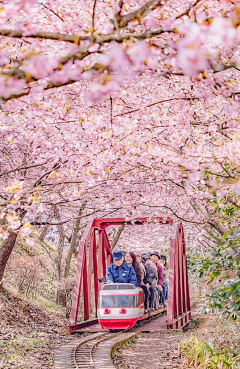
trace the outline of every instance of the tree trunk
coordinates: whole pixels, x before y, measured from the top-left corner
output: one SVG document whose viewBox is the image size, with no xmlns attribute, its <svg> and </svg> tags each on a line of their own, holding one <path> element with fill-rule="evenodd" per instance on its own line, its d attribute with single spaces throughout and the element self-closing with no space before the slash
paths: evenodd
<svg viewBox="0 0 240 369">
<path fill-rule="evenodd" d="M 218 220 L 214 219 L 211 219 L 207 221 L 207 224 L 214 228 L 222 237 L 224 233 L 227 233 L 227 229 L 225 229 L 225 228 Z"/>
<path fill-rule="evenodd" d="M 206 222 L 206 226 L 212 228 L 214 228 L 221 236 L 225 233 L 227 232 L 227 231 L 221 223 L 215 218 L 211 217 L 211 211 L 213 210 L 208 208 L 210 207 L 205 206 L 205 210 L 207 213 L 209 218 Z M 203 213 L 202 209 L 196 204 L 195 199 L 192 199 L 190 202 L 192 206 L 198 215 L 201 211 L 202 215 Z M 210 185 L 207 186 L 210 188 Z"/>
<path fill-rule="evenodd" d="M 10 232 L 8 237 L 3 243 L 3 244 L 0 249 L 0 287 L 2 284 L 3 278 L 6 266 L 9 258 L 12 252 L 15 245 L 18 234 L 19 228 L 17 229 L 16 229 L 14 233 Z M 15 210 L 21 221 L 26 213 L 26 211 L 20 208 Z M 5 225 L 6 220 L 7 219 L 3 218 L 1 223 Z"/>
<path fill-rule="evenodd" d="M 64 286 L 59 286 L 57 291 L 56 302 L 59 305 L 66 307 L 67 303 L 66 294 L 65 286 L 63 285 Z"/>
<path fill-rule="evenodd" d="M 17 237 L 17 233 L 10 233 L 7 239 L 8 240 L 5 240 L 0 250 L 0 286 L 2 285 L 3 277 L 6 266 L 6 265 L 14 247 Z"/>
<path fill-rule="evenodd" d="M 81 218 L 82 213 L 87 203 L 87 201 L 84 201 L 81 207 L 78 212 L 77 218 L 75 224 L 71 238 L 70 246 L 67 257 L 66 258 L 65 264 L 64 277 L 67 277 L 69 274 L 69 272 L 72 256 L 75 249 L 76 242 L 79 231 Z"/>
<path fill-rule="evenodd" d="M 114 249 L 120 237 L 122 232 L 124 229 L 125 225 L 121 225 L 118 229 L 116 234 L 113 239 L 111 243 L 112 250 Z"/>
<path fill-rule="evenodd" d="M 58 227 L 59 235 L 59 242 L 57 251 L 57 255 L 55 259 L 56 277 L 59 282 L 61 279 L 62 274 L 61 271 L 61 267 L 63 251 L 65 238 L 64 229 L 62 224 L 60 224 L 56 227 Z M 59 222 L 59 223 L 61 222 L 61 218 L 59 210 L 57 206 L 55 206 L 54 209 L 54 214 Z"/>
<path fill-rule="evenodd" d="M 38 238 L 39 238 L 39 240 L 43 242 L 47 233 L 49 226 L 50 225 L 46 225 L 42 230 Z"/>
</svg>

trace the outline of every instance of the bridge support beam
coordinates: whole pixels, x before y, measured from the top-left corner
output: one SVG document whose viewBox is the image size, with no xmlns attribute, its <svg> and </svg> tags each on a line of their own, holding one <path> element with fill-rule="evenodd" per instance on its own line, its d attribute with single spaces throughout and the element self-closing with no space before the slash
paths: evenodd
<svg viewBox="0 0 240 369">
<path fill-rule="evenodd" d="M 186 251 L 183 227 L 182 223 L 178 224 L 174 224 L 173 229 L 172 236 L 170 242 L 170 263 L 168 283 L 168 297 L 167 324 L 167 328 L 172 329 L 177 329 L 186 325 L 189 321 L 191 317 L 189 289 L 187 267 L 187 262 Z"/>
</svg>

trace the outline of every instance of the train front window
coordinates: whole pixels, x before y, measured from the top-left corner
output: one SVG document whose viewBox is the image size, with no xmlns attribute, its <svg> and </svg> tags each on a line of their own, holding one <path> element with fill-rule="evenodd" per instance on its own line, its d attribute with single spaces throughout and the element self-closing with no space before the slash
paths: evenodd
<svg viewBox="0 0 240 369">
<path fill-rule="evenodd" d="M 136 295 L 123 295 L 111 296 L 107 296 L 101 295 L 103 296 L 100 296 L 99 306 L 102 308 L 111 307 L 135 307 L 136 305 Z"/>
</svg>

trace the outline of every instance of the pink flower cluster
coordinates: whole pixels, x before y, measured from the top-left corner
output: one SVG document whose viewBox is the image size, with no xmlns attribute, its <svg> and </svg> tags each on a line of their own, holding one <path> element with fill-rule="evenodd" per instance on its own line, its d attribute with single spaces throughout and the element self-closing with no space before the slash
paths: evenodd
<svg viewBox="0 0 240 369">
<path fill-rule="evenodd" d="M 104 84 L 98 83 L 92 83 L 91 87 L 90 88 L 90 92 L 86 94 L 86 98 L 93 103 L 95 103 L 99 101 L 101 99 L 108 96 L 112 93 L 118 91 L 120 87 L 119 83 L 115 80 L 112 79 L 112 80 Z"/>
<path fill-rule="evenodd" d="M 29 59 L 25 60 L 21 68 L 24 72 L 33 76 L 34 78 L 39 79 L 44 78 L 50 75 L 57 67 L 59 62 L 57 58 L 53 55 L 47 55 L 43 53 L 32 55 Z"/>
<path fill-rule="evenodd" d="M 20 80 L 14 77 L 12 77 L 0 75 L 0 96 L 4 98 L 7 98 L 13 95 L 20 93 L 23 89 L 25 85 L 25 81 L 24 80 Z"/>
<path fill-rule="evenodd" d="M 0 66 L 1 66 L 8 62 L 9 61 L 9 57 L 7 48 L 3 49 L 0 49 Z"/>
<path fill-rule="evenodd" d="M 207 58 L 202 51 L 202 44 L 197 35 L 194 37 L 186 37 L 179 41 L 177 45 L 177 66 L 181 68 L 184 74 L 192 76 L 197 76 L 201 70 L 202 71 L 208 68 L 209 62 Z"/>
</svg>

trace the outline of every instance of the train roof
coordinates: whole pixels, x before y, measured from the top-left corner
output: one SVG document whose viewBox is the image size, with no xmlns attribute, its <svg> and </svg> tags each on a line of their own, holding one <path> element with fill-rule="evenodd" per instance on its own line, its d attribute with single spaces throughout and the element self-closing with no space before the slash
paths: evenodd
<svg viewBox="0 0 240 369">
<path fill-rule="evenodd" d="M 129 283 L 110 283 L 112 284 L 107 284 L 103 285 L 102 290 L 132 290 L 138 288 L 134 285 Z"/>
<path fill-rule="evenodd" d="M 101 295 L 109 295 L 114 294 L 116 293 L 121 295 L 122 294 L 130 294 L 134 295 L 139 293 L 140 288 L 137 287 L 132 284 L 126 283 L 114 283 L 110 284 L 107 284 L 103 285 L 102 289 L 100 292 Z"/>
</svg>

